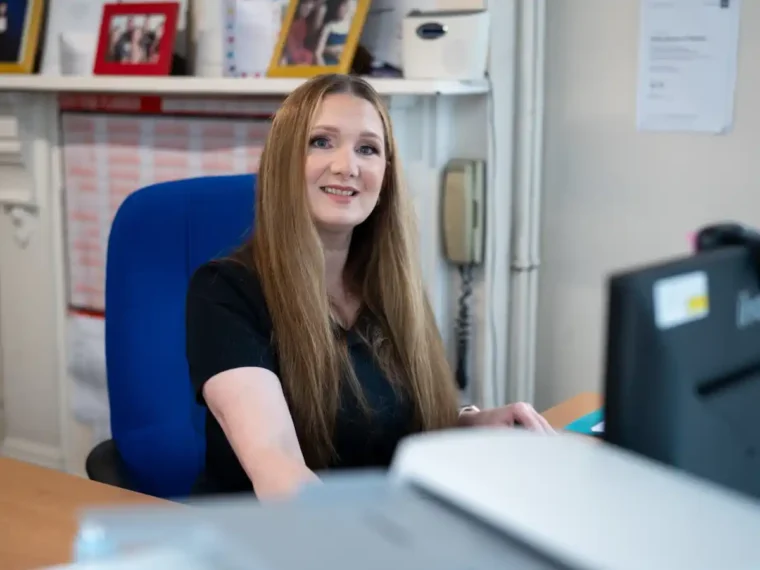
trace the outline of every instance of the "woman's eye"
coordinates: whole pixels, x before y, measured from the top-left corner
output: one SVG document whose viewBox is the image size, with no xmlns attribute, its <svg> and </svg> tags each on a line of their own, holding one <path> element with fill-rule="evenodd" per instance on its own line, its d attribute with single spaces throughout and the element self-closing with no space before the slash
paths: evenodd
<svg viewBox="0 0 760 570">
<path fill-rule="evenodd" d="M 332 144 L 328 137 L 322 136 L 315 136 L 310 139 L 309 146 L 316 149 L 328 149 L 332 147 Z M 358 146 L 357 151 L 359 155 L 368 156 L 379 154 L 379 150 L 375 145 L 367 144 L 363 144 Z"/>
<path fill-rule="evenodd" d="M 318 136 L 316 137 L 312 137 L 310 141 L 310 146 L 320 149 L 326 148 L 329 146 L 329 142 L 327 138 L 322 136 Z"/>
<path fill-rule="evenodd" d="M 361 145 L 359 148 L 359 152 L 364 155 L 367 155 L 378 154 L 378 150 L 375 146 L 369 145 Z"/>
</svg>

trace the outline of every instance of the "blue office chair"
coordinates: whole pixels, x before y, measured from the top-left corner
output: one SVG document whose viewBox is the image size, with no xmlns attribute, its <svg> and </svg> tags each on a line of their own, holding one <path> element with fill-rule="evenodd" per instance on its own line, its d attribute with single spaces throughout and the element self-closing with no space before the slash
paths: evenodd
<svg viewBox="0 0 760 570">
<path fill-rule="evenodd" d="M 195 401 L 189 378 L 185 349 L 185 299 L 189 279 L 198 266 L 211 259 L 228 253 L 248 238 L 253 220 L 255 175 L 231 175 L 197 178 L 156 184 L 137 191 L 126 199 L 116 214 L 109 237 L 106 273 L 106 361 L 112 435 L 113 439 L 97 445 L 87 457 L 86 470 L 91 479 L 164 498 L 181 498 L 187 496 L 202 467 L 205 454 L 204 411 Z"/>
</svg>

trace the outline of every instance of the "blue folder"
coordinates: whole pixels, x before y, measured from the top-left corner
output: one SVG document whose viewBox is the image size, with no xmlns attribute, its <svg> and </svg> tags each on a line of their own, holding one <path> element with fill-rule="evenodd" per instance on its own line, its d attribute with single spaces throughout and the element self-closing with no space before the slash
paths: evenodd
<svg viewBox="0 0 760 570">
<path fill-rule="evenodd" d="M 566 429 L 564 430 L 589 435 L 595 434 L 591 431 L 593 427 L 604 420 L 603 408 L 590 413 L 575 420 L 563 428 Z"/>
</svg>

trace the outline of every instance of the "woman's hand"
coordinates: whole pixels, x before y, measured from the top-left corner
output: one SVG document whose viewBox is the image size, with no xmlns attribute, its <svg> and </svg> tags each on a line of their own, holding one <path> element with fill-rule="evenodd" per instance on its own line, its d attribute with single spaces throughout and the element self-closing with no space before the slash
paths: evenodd
<svg viewBox="0 0 760 570">
<path fill-rule="evenodd" d="M 464 411 L 459 417 L 459 425 L 463 427 L 480 427 L 495 426 L 520 427 L 537 432 L 554 434 L 554 430 L 547 421 L 528 403 L 520 402 L 497 408 L 477 411 Z"/>
</svg>

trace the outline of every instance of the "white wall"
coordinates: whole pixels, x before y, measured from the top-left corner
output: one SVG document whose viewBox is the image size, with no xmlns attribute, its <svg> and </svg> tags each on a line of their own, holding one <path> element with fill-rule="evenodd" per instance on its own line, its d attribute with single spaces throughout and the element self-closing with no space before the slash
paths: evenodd
<svg viewBox="0 0 760 570">
<path fill-rule="evenodd" d="M 752 0 L 743 1 L 734 132 L 726 136 L 638 133 L 635 129 L 635 104 L 639 2 L 635 0 L 548 0 L 544 186 L 542 217 L 542 259 L 539 300 L 536 404 L 543 408 L 582 391 L 601 389 L 605 278 L 611 270 L 655 260 L 687 251 L 687 235 L 700 225 L 726 217 L 760 225 L 760 159 L 760 69 L 755 58 L 760 51 L 760 37 L 753 33 L 760 25 L 760 3 Z"/>
<path fill-rule="evenodd" d="M 29 94 L 25 99 L 23 120 L 18 120 L 8 97 L 0 99 L 0 197 L 12 200 L 0 210 L 0 343 L 4 430 L 3 453 L 52 467 L 65 467 L 67 444 L 62 428 L 61 402 L 64 398 L 60 383 L 65 366 L 62 353 L 63 333 L 61 286 L 61 228 L 56 153 L 51 151 L 46 138 L 32 132 L 41 130 L 48 131 L 51 138 L 56 139 L 55 115 L 48 112 L 44 97 Z M 12 207 L 13 200 L 22 199 L 25 193 L 38 196 L 38 208 Z M 25 138 L 30 144 L 20 145 Z"/>
</svg>

